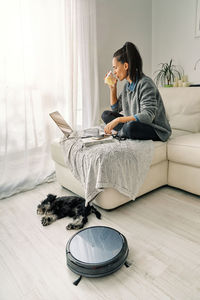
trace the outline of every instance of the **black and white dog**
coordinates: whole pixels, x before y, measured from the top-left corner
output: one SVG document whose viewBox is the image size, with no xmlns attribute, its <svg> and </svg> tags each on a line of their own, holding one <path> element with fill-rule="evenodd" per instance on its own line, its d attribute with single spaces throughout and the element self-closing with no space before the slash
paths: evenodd
<svg viewBox="0 0 200 300">
<path fill-rule="evenodd" d="M 85 208 L 85 199 L 81 197 L 75 196 L 68 196 L 58 197 L 55 195 L 49 194 L 46 199 L 39 204 L 37 208 L 37 214 L 44 215 L 41 220 L 42 225 L 45 226 L 49 225 L 58 219 L 66 217 L 72 217 L 75 221 L 67 225 L 65 229 L 79 229 L 83 228 L 88 221 L 88 216 L 93 212 L 99 220 L 102 216 L 94 206 L 89 204 Z"/>
</svg>

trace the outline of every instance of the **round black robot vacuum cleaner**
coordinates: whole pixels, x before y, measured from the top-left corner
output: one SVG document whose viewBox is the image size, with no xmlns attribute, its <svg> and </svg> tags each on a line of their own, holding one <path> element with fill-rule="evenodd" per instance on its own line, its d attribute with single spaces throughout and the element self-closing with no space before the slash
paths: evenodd
<svg viewBox="0 0 200 300">
<path fill-rule="evenodd" d="M 66 249 L 67 265 L 69 269 L 81 277 L 73 283 L 76 285 L 78 284 L 82 276 L 89 277 L 100 277 L 108 275 L 116 271 L 124 264 L 128 267 L 128 263 L 126 263 L 126 259 L 129 251 L 127 241 L 125 237 L 121 233 L 114 229 L 109 227 L 101 226 L 94 226 L 82 230 L 75 234 L 67 243 Z"/>
</svg>

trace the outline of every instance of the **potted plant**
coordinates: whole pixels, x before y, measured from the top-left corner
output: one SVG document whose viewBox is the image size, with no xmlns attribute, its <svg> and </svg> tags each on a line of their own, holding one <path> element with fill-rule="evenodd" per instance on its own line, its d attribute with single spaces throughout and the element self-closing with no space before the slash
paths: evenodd
<svg viewBox="0 0 200 300">
<path fill-rule="evenodd" d="M 155 74 L 157 73 L 154 80 L 155 80 L 157 86 L 160 82 L 161 86 L 168 87 L 172 87 L 175 80 L 175 78 L 181 79 L 182 74 L 181 73 L 178 69 L 176 65 L 172 64 L 172 58 L 169 63 L 160 63 L 161 67 L 161 68 L 153 73 Z"/>
</svg>

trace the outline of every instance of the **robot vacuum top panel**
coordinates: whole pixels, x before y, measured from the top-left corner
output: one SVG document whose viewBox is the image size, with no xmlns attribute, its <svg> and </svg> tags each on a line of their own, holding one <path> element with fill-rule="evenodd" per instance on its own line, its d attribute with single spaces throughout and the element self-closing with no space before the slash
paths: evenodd
<svg viewBox="0 0 200 300">
<path fill-rule="evenodd" d="M 67 246 L 67 250 L 76 261 L 87 264 L 95 264 L 95 265 L 107 263 L 114 258 L 120 254 L 126 242 L 123 235 L 122 235 L 117 231 L 111 228 L 102 226 L 93 227 L 87 228 L 79 232 L 72 237 Z"/>
</svg>

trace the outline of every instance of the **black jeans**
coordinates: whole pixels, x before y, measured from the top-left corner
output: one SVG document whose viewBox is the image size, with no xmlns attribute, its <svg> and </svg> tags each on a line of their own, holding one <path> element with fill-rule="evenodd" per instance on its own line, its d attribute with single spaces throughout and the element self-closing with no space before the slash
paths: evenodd
<svg viewBox="0 0 200 300">
<path fill-rule="evenodd" d="M 147 140 L 160 141 L 160 139 L 156 133 L 154 129 L 154 128 L 147 124 L 136 121 L 129 121 L 131 122 L 124 123 L 120 123 L 113 129 L 119 132 L 118 133 L 119 137 L 122 137 L 132 139 Z M 102 113 L 102 119 L 106 124 L 118 117 L 122 117 L 123 115 L 113 111 L 112 111 L 107 110 Z"/>
</svg>

